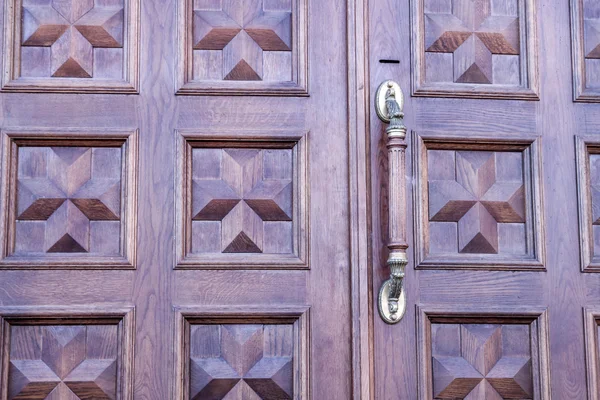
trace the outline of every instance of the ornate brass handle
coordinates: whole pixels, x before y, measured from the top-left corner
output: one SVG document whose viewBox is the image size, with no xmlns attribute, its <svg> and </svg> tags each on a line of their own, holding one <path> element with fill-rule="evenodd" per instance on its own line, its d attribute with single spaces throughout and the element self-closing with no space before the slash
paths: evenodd
<svg viewBox="0 0 600 400">
<path fill-rule="evenodd" d="M 406 240 L 406 205 L 405 172 L 406 128 L 403 122 L 403 110 L 404 100 L 402 90 L 396 82 L 390 80 L 382 83 L 377 90 L 375 101 L 375 107 L 379 118 L 390 126 L 386 127 L 389 168 L 389 240 L 387 245 L 389 252 L 387 263 L 390 269 L 390 278 L 384 282 L 379 292 L 378 305 L 380 316 L 386 323 L 395 324 L 401 320 L 406 310 L 406 296 L 404 288 L 405 267 L 408 261 L 406 251 L 408 247 Z"/>
</svg>

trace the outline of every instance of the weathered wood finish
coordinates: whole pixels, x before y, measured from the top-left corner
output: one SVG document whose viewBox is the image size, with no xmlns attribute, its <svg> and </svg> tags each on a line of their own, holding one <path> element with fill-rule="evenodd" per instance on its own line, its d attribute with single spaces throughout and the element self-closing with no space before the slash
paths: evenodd
<svg viewBox="0 0 600 400">
<path fill-rule="evenodd" d="M 520 141 L 514 140 L 492 140 L 482 137 L 465 138 L 459 135 L 421 134 L 413 134 L 414 174 L 417 178 L 414 192 L 416 209 L 415 227 L 418 237 L 416 268 L 543 269 L 544 265 L 543 222 L 541 211 L 542 192 L 539 183 L 540 172 L 539 139 L 531 138 Z"/>
<path fill-rule="evenodd" d="M 579 399 L 598 398 L 597 306 L 600 302 L 595 230 L 595 165 L 600 122 L 598 105 L 573 102 L 573 81 L 578 101 L 597 102 L 598 76 L 589 66 L 595 64 L 596 35 L 591 28 L 600 15 L 597 1 L 513 0 L 472 1 L 416 0 L 409 4 L 383 0 L 369 3 L 369 38 L 370 98 L 383 80 L 393 79 L 415 95 L 405 98 L 405 123 L 413 135 L 407 149 L 411 164 L 406 177 L 409 216 L 408 245 L 415 250 L 406 269 L 407 312 L 400 324 L 389 326 L 373 316 L 374 370 L 372 385 L 374 399 L 399 398 L 403 399 L 464 398 L 469 399 L 528 398 Z M 476 375 L 461 360 L 457 373 L 463 377 L 461 393 L 452 393 L 452 373 L 443 372 L 454 366 L 435 367 L 433 357 L 443 357 L 444 350 L 456 352 L 459 345 L 447 335 L 433 336 L 433 330 L 473 328 L 481 334 L 488 325 L 499 326 L 503 338 L 505 327 L 530 327 L 531 353 L 521 351 L 515 357 L 538 359 L 538 372 L 532 370 L 533 392 L 521 385 L 525 393 L 501 393 L 487 375 L 494 369 Z M 371 162 L 373 287 L 378 287 L 390 274 L 384 263 L 387 257 L 388 170 L 384 128 L 371 108 L 370 123 Z M 515 187 L 488 204 L 482 189 L 500 181 Z M 491 19 L 499 17 L 512 24 L 518 17 L 519 50 L 505 45 L 515 42 L 516 25 L 507 31 Z M 521 184 L 524 190 L 524 219 L 515 207 Z M 474 25 L 466 27 L 465 22 L 482 22 L 488 37 Z M 484 245 L 471 246 L 478 233 Z M 436 233 L 432 227 L 437 224 L 449 230 Z M 548 349 L 535 355 L 535 343 Z M 465 341 L 460 358 L 469 357 Z M 430 319 L 431 330 L 422 330 L 425 320 Z M 432 82 L 426 70 L 442 78 Z M 493 36 L 493 52 L 485 41 Z M 462 236 L 460 222 L 470 229 Z M 427 66 L 426 55 L 436 60 Z M 421 332 L 415 336 L 415 320 Z M 509 368 L 503 378 L 509 384 Z M 415 381 L 416 371 L 424 378 Z M 492 361 L 493 350 L 485 356 Z M 425 317 L 421 310 L 433 311 Z M 470 215 L 477 206 L 478 215 Z"/>
<path fill-rule="evenodd" d="M 10 75 L 0 96 L 0 123 L 2 131 L 2 268 L 0 272 L 0 304 L 27 308 L 44 327 L 114 325 L 101 317 L 126 306 L 135 307 L 135 324 L 129 325 L 132 333 L 128 392 L 115 392 L 115 399 L 180 400 L 191 386 L 180 384 L 191 375 L 176 372 L 191 360 L 184 357 L 184 321 L 194 330 L 210 327 L 241 332 L 262 326 L 264 361 L 237 373 L 242 397 L 309 399 L 359 398 L 368 375 L 368 350 L 352 334 L 368 334 L 367 320 L 352 315 L 352 306 L 365 310 L 368 298 L 352 300 L 351 293 L 370 289 L 356 281 L 366 276 L 367 243 L 365 132 L 355 121 L 359 83 L 349 92 L 348 70 L 354 71 L 347 31 L 349 15 L 355 15 L 354 3 L 274 0 L 235 2 L 241 14 L 260 8 L 266 15 L 274 10 L 289 10 L 290 50 L 284 50 L 271 34 L 246 25 L 244 34 L 263 46 L 263 81 L 227 79 L 181 81 L 181 67 L 194 65 L 193 52 L 218 50 L 192 50 L 179 53 L 180 29 L 193 34 L 192 24 L 178 0 L 143 0 L 135 21 L 129 20 L 132 2 L 124 1 L 123 47 L 99 47 L 94 50 L 122 51 L 131 63 L 139 52 L 139 63 L 124 65 L 121 80 L 97 77 L 95 65 L 90 78 L 46 76 L 33 79 Z M 109 215 L 103 205 L 112 211 L 111 220 L 99 222 L 119 223 L 119 233 L 102 234 L 101 252 L 47 252 L 54 244 L 41 246 L 38 236 L 13 234 L 23 221 L 47 225 L 64 204 L 72 205 L 60 225 L 73 240 L 59 250 L 80 250 L 88 245 L 79 229 L 88 225 L 83 218 L 72 219 L 84 207 L 93 218 Z M 50 214 L 59 201 L 42 200 L 43 207 L 28 211 L 17 189 L 19 183 L 51 165 L 38 159 L 56 154 L 71 155 L 47 178 L 64 193 L 62 204 Z M 97 192 L 78 203 L 76 186 L 85 182 L 88 153 L 98 149 L 114 151 L 102 168 L 120 172 L 118 210 L 115 198 Z M 20 71 L 14 52 L 15 31 L 20 29 L 19 9 L 9 5 L 3 19 L 10 44 L 3 58 L 13 73 Z M 207 192 L 201 188 L 220 171 L 220 178 L 238 197 L 215 196 L 216 207 L 203 205 Z M 223 347 L 232 360 L 249 357 L 258 347 L 238 346 L 233 339 Z M 194 229 L 195 223 L 225 224 L 226 236 Z M 217 343 L 207 336 L 195 341 L 193 352 Z M 289 378 L 290 363 L 284 363 L 279 374 L 272 358 L 291 358 L 292 383 Z M 61 316 L 43 319 L 44 306 L 61 309 Z M 190 1 L 188 6 L 199 8 L 225 2 Z M 351 243 L 364 248 L 360 258 L 355 260 Z M 241 54 L 251 67 L 258 69 L 258 59 Z M 95 309 L 82 316 L 77 309 L 84 304 Z M 35 244 L 40 252 L 20 252 L 23 247 Z M 72 400 L 64 390 L 51 400 Z M 218 249 L 207 247 L 205 238 L 219 242 Z M 3 363 L 0 376 L 8 376 L 10 365 Z M 105 7 L 113 0 L 95 0 L 94 5 Z M 358 192 L 350 187 L 350 180 L 364 188 Z M 96 248 L 95 239 L 90 237 L 89 250 Z M 220 200 L 238 201 L 225 215 L 231 204 Z M 364 356 L 367 368 L 357 368 Z M 133 70 L 140 78 L 128 79 Z M 36 347 L 32 338 L 25 345 Z M 197 64 L 191 72 L 205 68 Z M 361 262 L 362 272 L 353 269 Z"/>
<path fill-rule="evenodd" d="M 2 360 L 3 372 L 0 378 L 2 385 L 0 393 L 2 399 L 107 399 L 133 399 L 133 382 L 134 308 L 115 309 L 109 312 L 87 307 L 54 309 L 38 307 L 34 308 L 4 308 L 0 310 L 0 320 L 2 327 Z"/>
<path fill-rule="evenodd" d="M 588 102 L 600 102 L 600 9 L 596 1 L 588 0 L 571 0 L 572 29 L 573 61 L 574 76 L 573 74 L 574 96 L 575 101 Z"/>
<path fill-rule="evenodd" d="M 212 94 L 225 93 L 233 95 L 246 94 L 270 95 L 275 94 L 308 95 L 308 55 L 307 51 L 308 31 L 308 0 L 255 0 L 215 2 L 211 0 L 179 0 L 179 52 L 177 85 L 179 94 Z"/>
<path fill-rule="evenodd" d="M 412 0 L 413 46 L 413 94 L 417 96 L 515 98 L 536 99 L 538 90 L 537 65 L 537 40 L 535 23 L 535 3 L 530 0 L 513 1 L 465 0 L 440 1 L 436 0 Z"/>
<path fill-rule="evenodd" d="M 600 253 L 599 249 L 600 231 L 598 230 L 600 206 L 600 199 L 598 189 L 600 182 L 600 177 L 598 169 L 600 160 L 600 144 L 595 137 L 585 136 L 577 136 L 576 143 L 578 166 L 577 172 L 578 176 L 579 216 L 581 247 L 581 267 L 583 272 L 596 272 L 600 271 Z"/>
<path fill-rule="evenodd" d="M 475 308 L 463 311 L 453 308 L 440 308 L 430 309 L 418 306 L 419 399 L 507 399 L 511 398 L 530 399 L 550 399 L 550 383 L 548 369 L 549 357 L 547 315 L 545 310 L 496 309 L 483 312 Z"/>
<path fill-rule="evenodd" d="M 598 319 L 600 316 L 600 309 L 597 307 L 590 307 L 585 309 L 584 313 L 585 323 L 585 338 L 587 367 L 588 387 L 588 400 L 597 400 L 599 397 L 599 385 L 600 381 L 599 370 L 598 371 L 600 356 L 598 344 L 599 323 Z"/>
<path fill-rule="evenodd" d="M 303 399 L 310 397 L 309 352 L 309 311 L 306 307 L 291 308 L 249 309 L 245 316 L 229 310 L 193 308 L 176 309 L 177 335 L 177 384 L 173 397 L 178 399 L 249 398 Z"/>
<path fill-rule="evenodd" d="M 111 132 L 107 138 L 99 139 L 93 130 L 84 132 L 68 131 L 60 132 L 49 130 L 27 131 L 7 130 L 2 133 L 4 149 L 2 197 L 2 258 L 0 268 L 51 268 L 60 266 L 70 268 L 135 268 L 135 249 L 137 169 L 137 132 Z"/>
<path fill-rule="evenodd" d="M 139 75 L 138 70 L 139 2 L 135 0 L 109 0 L 100 2 L 73 0 L 46 0 L 42 1 L 26 0 L 10 0 L 5 2 L 5 50 L 2 91 L 88 92 L 137 93 Z"/>
<path fill-rule="evenodd" d="M 177 268 L 307 268 L 309 222 L 308 217 L 308 192 L 306 146 L 306 133 L 282 130 L 256 134 L 254 138 L 243 141 L 236 139 L 232 133 L 225 134 L 216 132 L 180 131 L 181 173 L 178 185 L 178 209 L 180 226 L 176 232 L 182 236 Z"/>
</svg>

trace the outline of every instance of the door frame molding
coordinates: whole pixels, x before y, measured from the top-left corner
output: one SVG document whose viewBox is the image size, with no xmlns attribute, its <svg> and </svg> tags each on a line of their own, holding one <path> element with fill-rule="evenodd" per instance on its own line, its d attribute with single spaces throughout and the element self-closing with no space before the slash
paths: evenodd
<svg viewBox="0 0 600 400">
<path fill-rule="evenodd" d="M 352 371 L 353 399 L 373 399 L 373 319 L 371 259 L 371 216 L 370 165 L 369 161 L 370 147 L 370 94 L 368 52 L 369 47 L 368 38 L 368 0 L 347 0 L 347 47 L 348 69 L 348 152 L 350 227 L 351 295 L 352 321 Z"/>
</svg>

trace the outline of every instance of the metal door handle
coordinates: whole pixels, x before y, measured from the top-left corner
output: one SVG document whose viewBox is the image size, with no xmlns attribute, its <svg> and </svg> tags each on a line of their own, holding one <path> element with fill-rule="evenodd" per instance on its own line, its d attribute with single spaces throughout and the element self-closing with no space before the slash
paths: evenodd
<svg viewBox="0 0 600 400">
<path fill-rule="evenodd" d="M 382 83 L 377 90 L 375 101 L 375 106 L 378 117 L 389 125 L 386 129 L 389 167 L 389 237 L 387 245 L 389 252 L 387 263 L 390 269 L 390 278 L 384 282 L 379 292 L 378 305 L 380 316 L 386 323 L 395 324 L 401 320 L 406 310 L 406 296 L 404 287 L 405 269 L 408 261 L 406 251 L 408 247 L 406 240 L 406 201 L 405 172 L 406 128 L 403 121 L 404 114 L 403 110 L 404 100 L 402 90 L 396 82 L 390 80 Z"/>
</svg>

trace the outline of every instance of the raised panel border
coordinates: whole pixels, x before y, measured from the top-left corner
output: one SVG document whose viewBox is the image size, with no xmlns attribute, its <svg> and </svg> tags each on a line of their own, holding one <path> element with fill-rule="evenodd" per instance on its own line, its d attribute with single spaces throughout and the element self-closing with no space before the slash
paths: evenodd
<svg viewBox="0 0 600 400">
<path fill-rule="evenodd" d="M 594 88 L 586 88 L 586 81 L 584 39 L 583 12 L 583 7 L 582 0 L 570 0 L 571 20 L 571 38 L 573 55 L 572 59 L 573 67 L 573 98 L 575 102 L 600 102 L 600 89 Z"/>
<path fill-rule="evenodd" d="M 308 133 L 294 130 L 280 130 L 245 132 L 243 136 L 236 132 L 185 130 L 178 130 L 177 162 L 176 201 L 176 262 L 175 269 L 270 269 L 309 269 L 309 210 L 308 206 L 309 196 L 308 165 Z M 297 221 L 294 228 L 294 254 L 252 254 L 252 258 L 245 254 L 207 254 L 197 255 L 191 254 L 191 225 L 188 219 L 191 195 L 189 188 L 191 161 L 191 151 L 194 144 L 207 143 L 214 146 L 226 146 L 241 147 L 254 144 L 275 147 L 283 145 L 294 148 L 295 165 L 298 171 L 294 173 L 294 221 Z"/>
<path fill-rule="evenodd" d="M 21 21 L 21 8 L 22 0 L 6 0 L 4 11 L 4 54 L 1 92 L 57 93 L 98 93 L 139 94 L 139 48 L 140 26 L 140 0 L 124 0 L 125 19 L 124 24 L 124 61 L 123 79 L 65 78 L 26 78 L 20 77 L 20 70 L 21 24 L 15 21 Z"/>
<path fill-rule="evenodd" d="M 244 81 L 214 81 L 206 82 L 193 80 L 193 58 L 191 25 L 193 16 L 193 0 L 178 0 L 177 19 L 178 35 L 177 39 L 178 49 L 176 67 L 176 95 L 242 95 L 275 96 L 308 96 L 308 14 L 308 0 L 293 1 L 292 20 L 293 43 L 292 56 L 292 82 L 277 82 L 267 83 L 263 81 L 256 82 Z"/>
<path fill-rule="evenodd" d="M 545 271 L 545 258 L 543 210 L 543 200 L 541 182 L 541 142 L 538 136 L 522 136 L 511 138 L 498 138 L 479 136 L 466 136 L 453 133 L 421 133 L 412 131 L 413 159 L 413 174 L 416 185 L 413 192 L 415 211 L 414 215 L 415 237 L 415 269 L 433 269 L 437 270 L 454 269 L 511 270 Z M 428 255 L 428 231 L 429 233 L 427 174 L 427 153 L 429 149 L 459 150 L 463 149 L 496 151 L 501 150 L 523 151 L 526 162 L 524 166 L 524 173 L 531 176 L 531 181 L 525 180 L 525 186 L 529 199 L 526 204 L 528 212 L 526 225 L 528 242 L 528 257 L 490 257 L 480 254 L 469 257 L 463 254 L 458 257 L 441 256 L 437 257 Z"/>
<path fill-rule="evenodd" d="M 82 269 L 86 270 L 101 269 L 136 269 L 137 210 L 138 146 L 138 130 L 96 130 L 92 129 L 80 130 L 30 129 L 26 130 L 8 129 L 0 132 L 2 159 L 2 181 L 0 187 L 0 269 L 13 269 L 17 270 L 30 269 Z M 84 257 L 80 256 L 58 257 L 28 257 L 11 255 L 14 235 L 14 208 L 15 201 L 13 188 L 16 182 L 16 173 L 17 149 L 18 145 L 69 146 L 83 145 L 88 146 L 106 146 L 119 145 L 124 147 L 124 167 L 122 184 L 125 188 L 123 208 L 123 218 L 121 219 L 122 253 L 121 257 L 106 256 Z"/>
<path fill-rule="evenodd" d="M 412 64 L 412 96 L 433 97 L 483 98 L 502 99 L 539 100 L 538 48 L 536 23 L 537 19 L 537 11 L 534 0 L 525 0 L 525 21 L 520 17 L 520 29 L 525 32 L 526 41 L 521 41 L 521 53 L 526 62 L 521 62 L 521 73 L 523 77 L 521 86 L 469 84 L 465 83 L 425 83 L 425 55 L 423 14 L 424 16 L 424 0 L 411 0 L 411 32 L 412 38 L 411 42 Z"/>
<path fill-rule="evenodd" d="M 117 400 L 133 400 L 134 388 L 133 384 L 134 370 L 135 332 L 135 310 L 134 306 L 121 307 L 107 304 L 91 307 L 51 306 L 0 307 L 0 400 L 8 399 L 9 345 L 8 341 L 11 323 L 48 325 L 55 324 L 96 324 L 111 323 L 118 324 L 121 339 L 119 345 L 121 360 L 118 368 L 120 375 Z"/>
<path fill-rule="evenodd" d="M 598 342 L 598 329 L 600 321 L 600 307 L 592 307 L 584 308 L 585 345 L 586 353 L 587 380 L 588 400 L 596 400 L 600 399 L 599 389 L 600 381 Z"/>
<path fill-rule="evenodd" d="M 173 393 L 173 399 L 189 400 L 189 395 L 185 389 L 189 386 L 189 373 L 187 360 L 189 356 L 189 323 L 216 324 L 224 324 L 228 323 L 239 324 L 294 324 L 294 341 L 299 345 L 294 347 L 294 370 L 299 372 L 294 376 L 294 400 L 311 399 L 310 386 L 310 355 L 311 351 L 310 330 L 310 307 L 306 306 L 255 308 L 238 308 L 230 307 L 226 308 L 175 306 L 175 382 Z"/>
<path fill-rule="evenodd" d="M 581 261 L 581 272 L 600 272 L 600 256 L 594 256 L 594 242 L 592 220 L 592 201 L 590 187 L 590 174 L 589 154 L 600 154 L 600 140 L 594 136 L 576 136 L 575 139 L 577 170 L 577 177 L 579 221 L 579 226 Z"/>
<path fill-rule="evenodd" d="M 538 363 L 533 366 L 535 380 L 536 373 L 539 378 L 535 382 L 535 400 L 549 400 L 551 396 L 549 336 L 547 308 L 532 307 L 528 308 L 517 307 L 494 308 L 443 306 L 416 305 L 417 330 L 418 391 L 420 400 L 428 400 L 433 399 L 432 387 L 431 348 L 429 344 L 431 340 L 431 322 L 466 323 L 529 323 L 531 327 L 531 337 L 536 345 L 532 347 L 532 358 L 538 358 Z"/>
</svg>

